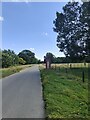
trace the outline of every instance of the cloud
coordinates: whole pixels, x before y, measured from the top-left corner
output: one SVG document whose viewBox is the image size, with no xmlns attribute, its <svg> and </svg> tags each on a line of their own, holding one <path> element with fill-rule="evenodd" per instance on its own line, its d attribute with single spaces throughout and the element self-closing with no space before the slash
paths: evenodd
<svg viewBox="0 0 90 120">
<path fill-rule="evenodd" d="M 0 18 L 1 23 L 4 19 L 1 15 Z"/>
<path fill-rule="evenodd" d="M 42 35 L 47 36 L 48 36 L 48 33 L 47 32 L 43 32 Z"/>
<path fill-rule="evenodd" d="M 23 2 L 27 3 L 31 2 L 31 0 L 23 0 Z"/>
<path fill-rule="evenodd" d="M 27 2 L 25 3 L 32 2 L 42 2 L 42 0 L 0 0 L 0 2 Z M 49 0 L 44 0 L 44 2 L 47 1 Z"/>
<path fill-rule="evenodd" d="M 27 3 L 31 1 L 32 0 L 23 0 Z"/>
<path fill-rule="evenodd" d="M 5 2 L 11 2 L 9 1 L 14 2 L 23 2 L 27 3 L 32 1 L 30 0 L 1 0 Z"/>
<path fill-rule="evenodd" d="M 45 36 L 49 35 L 47 34 L 49 33 L 45 33 Z"/>
<path fill-rule="evenodd" d="M 36 50 L 34 48 L 30 48 L 31 52 L 32 51 Z"/>
</svg>

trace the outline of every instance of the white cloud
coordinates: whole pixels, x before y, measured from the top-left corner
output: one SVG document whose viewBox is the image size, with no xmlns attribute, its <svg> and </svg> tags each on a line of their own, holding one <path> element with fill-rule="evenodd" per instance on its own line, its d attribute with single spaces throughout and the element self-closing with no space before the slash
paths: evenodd
<svg viewBox="0 0 90 120">
<path fill-rule="evenodd" d="M 4 19 L 1 15 L 0 18 L 1 23 Z"/>
<path fill-rule="evenodd" d="M 47 32 L 43 32 L 42 35 L 47 36 L 48 36 L 48 33 Z"/>
<path fill-rule="evenodd" d="M 25 3 L 30 2 L 47 2 L 48 0 L 42 0 L 44 1 L 40 0 L 0 0 L 0 2 L 27 2 Z M 49 0 L 51 3 L 52 1 L 53 0 Z M 54 0 L 54 1 L 55 1 L 56 0 Z"/>
<path fill-rule="evenodd" d="M 31 2 L 31 0 L 0 0 L 0 1 L 5 2 L 25 2 L 26 3 Z"/>
<path fill-rule="evenodd" d="M 30 48 L 31 52 L 32 51 L 36 50 L 34 48 Z"/>
<path fill-rule="evenodd" d="M 45 36 L 49 35 L 47 34 L 49 33 L 45 33 Z"/>
<path fill-rule="evenodd" d="M 27 3 L 31 1 L 32 0 L 23 0 Z"/>
</svg>

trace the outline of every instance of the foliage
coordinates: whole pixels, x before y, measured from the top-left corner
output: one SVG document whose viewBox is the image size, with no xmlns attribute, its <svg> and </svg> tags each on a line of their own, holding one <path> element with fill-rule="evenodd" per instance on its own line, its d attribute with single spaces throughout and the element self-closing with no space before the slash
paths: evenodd
<svg viewBox="0 0 90 120">
<path fill-rule="evenodd" d="M 52 53 L 48 52 L 48 54 L 47 52 L 45 57 L 44 55 L 44 61 L 46 61 L 46 59 L 50 60 L 51 64 L 53 62 L 55 57 Z"/>
<path fill-rule="evenodd" d="M 24 65 L 26 62 L 26 61 L 22 59 L 24 58 L 19 58 L 19 64 L 20 64 Z"/>
<path fill-rule="evenodd" d="M 38 58 L 35 58 L 35 53 L 32 52 L 28 50 L 23 50 L 23 51 L 18 54 L 20 55 L 14 54 L 16 53 L 12 50 L 8 49 L 9 50 L 1 50 L 0 53 L 0 66 L 4 68 L 6 68 L 10 66 L 13 66 L 21 64 L 21 65 L 33 63 L 38 63 L 41 62 L 36 59 Z"/>
<path fill-rule="evenodd" d="M 69 58 L 71 57 L 65 56 L 67 57 L 57 57 L 52 53 L 46 53 L 46 56 L 44 56 L 44 61 L 45 63 L 46 59 L 48 59 L 52 62 L 50 63 L 70 63 L 73 61 Z M 77 63 L 82 62 L 84 62 L 80 59 L 76 59 L 78 60 L 72 62 L 77 62 Z M 87 58 L 86 56 L 86 60 L 87 62 Z"/>
<path fill-rule="evenodd" d="M 89 52 L 86 52 L 90 50 L 88 42 L 90 42 L 90 28 L 89 30 L 90 26 L 90 16 L 89 18 L 90 12 L 90 4 L 88 3 L 83 3 L 83 5 L 81 5 L 77 2 L 69 2 L 63 7 L 63 11 L 62 13 L 56 12 L 56 20 L 55 18 L 54 23 L 55 27 L 53 28 L 55 32 L 57 32 L 58 36 L 57 34 L 57 45 L 61 52 L 65 52 L 63 53 L 73 61 L 71 62 L 77 62 L 78 59 L 83 60 L 85 59 L 85 57 L 89 56 Z M 86 14 L 84 13 L 88 13 L 88 15 Z M 85 21 L 84 19 L 85 17 Z"/>
<path fill-rule="evenodd" d="M 3 50 L 2 53 L 2 67 L 7 67 L 11 66 L 16 65 L 19 63 L 19 57 L 14 53 L 15 52 L 9 49 L 7 50 Z"/>
<path fill-rule="evenodd" d="M 24 58 L 22 59 L 26 61 L 26 64 L 30 64 L 37 63 L 37 59 L 35 57 L 35 53 L 34 53 L 29 50 L 25 50 L 21 51 L 18 55 L 20 58 Z"/>
<path fill-rule="evenodd" d="M 83 24 L 82 30 L 83 34 L 82 37 L 83 35 L 84 42 L 86 46 L 85 49 L 87 57 L 86 59 L 89 63 L 90 61 L 90 0 L 87 2 L 83 2 L 82 7 L 81 9 L 82 13 L 80 17 L 80 20 Z"/>
<path fill-rule="evenodd" d="M 55 57 L 53 63 L 71 63 L 71 60 L 67 57 Z"/>
</svg>

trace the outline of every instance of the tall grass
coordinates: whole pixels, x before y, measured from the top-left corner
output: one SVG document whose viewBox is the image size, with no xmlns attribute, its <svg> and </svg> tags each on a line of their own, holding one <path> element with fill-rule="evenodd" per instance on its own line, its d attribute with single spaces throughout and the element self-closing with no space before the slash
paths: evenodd
<svg viewBox="0 0 90 120">
<path fill-rule="evenodd" d="M 22 65 L 18 66 L 15 66 L 7 68 L 4 68 L 0 69 L 0 78 L 3 78 L 10 75 L 20 71 L 26 68 L 32 66 L 30 65 Z"/>
</svg>

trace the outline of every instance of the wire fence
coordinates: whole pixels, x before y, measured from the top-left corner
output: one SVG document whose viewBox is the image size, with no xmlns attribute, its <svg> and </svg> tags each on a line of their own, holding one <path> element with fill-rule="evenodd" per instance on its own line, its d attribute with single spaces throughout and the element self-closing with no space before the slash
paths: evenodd
<svg viewBox="0 0 90 120">
<path fill-rule="evenodd" d="M 71 76 L 73 75 L 74 76 L 80 79 L 83 83 L 88 81 L 89 79 L 89 63 L 67 63 L 65 64 L 53 64 L 51 65 L 51 69 L 58 70 L 56 71 L 66 73 L 66 75 Z"/>
</svg>

